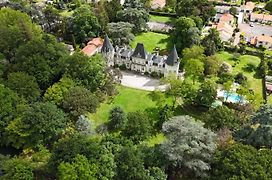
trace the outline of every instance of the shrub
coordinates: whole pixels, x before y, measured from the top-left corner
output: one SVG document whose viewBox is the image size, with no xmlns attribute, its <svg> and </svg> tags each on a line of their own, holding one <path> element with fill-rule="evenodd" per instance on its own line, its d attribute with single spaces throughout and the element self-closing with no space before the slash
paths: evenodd
<svg viewBox="0 0 272 180">
<path fill-rule="evenodd" d="M 238 73 L 234 78 L 236 83 L 243 85 L 246 85 L 247 83 L 247 77 L 242 73 Z"/>
</svg>

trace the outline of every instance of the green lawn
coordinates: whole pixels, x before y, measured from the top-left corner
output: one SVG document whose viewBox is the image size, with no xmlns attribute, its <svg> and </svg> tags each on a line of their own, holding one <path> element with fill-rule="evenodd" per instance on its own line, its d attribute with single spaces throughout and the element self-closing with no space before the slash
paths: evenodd
<svg viewBox="0 0 272 180">
<path fill-rule="evenodd" d="M 160 16 L 154 15 L 150 15 L 150 21 L 154 22 L 165 23 L 169 23 L 173 22 L 174 18 L 166 16 Z"/>
<path fill-rule="evenodd" d="M 131 44 L 131 47 L 134 48 L 136 47 L 137 43 L 143 43 L 145 47 L 145 48 L 148 52 L 152 52 L 153 51 L 155 47 L 160 47 L 160 49 L 166 49 L 167 47 L 167 43 L 169 40 L 169 35 L 165 34 L 150 32 L 145 32 L 147 33 L 142 33 L 139 35 L 137 35 Z"/>
<path fill-rule="evenodd" d="M 121 106 L 119 107 L 123 108 L 126 113 L 131 112 L 133 112 L 139 110 L 144 110 L 148 108 L 151 108 L 156 107 L 156 103 L 150 99 L 149 94 L 150 92 L 146 91 L 138 90 L 121 86 L 118 86 L 118 92 L 120 93 L 111 100 L 109 100 L 101 105 L 97 110 L 98 111 L 94 114 L 89 115 L 90 119 L 94 120 L 94 121 L 96 125 L 97 126 L 107 121 L 109 113 L 109 112 L 112 108 L 116 106 Z"/>
<path fill-rule="evenodd" d="M 233 67 L 232 68 L 232 74 L 236 75 L 237 73 L 241 72 L 246 76 L 247 76 L 250 87 L 252 88 L 257 95 L 261 96 L 262 92 L 261 79 L 257 78 L 256 79 L 255 73 L 256 73 L 255 71 L 251 72 L 249 72 L 245 70 L 248 64 L 254 64 L 256 68 L 258 66 L 260 62 L 260 58 L 256 56 L 246 55 L 241 55 L 239 58 L 239 63 L 238 63 Z M 234 55 L 224 51 L 217 54 L 217 56 L 222 60 L 232 65 L 232 67 L 235 63 L 235 62 L 232 58 L 233 56 Z"/>
</svg>

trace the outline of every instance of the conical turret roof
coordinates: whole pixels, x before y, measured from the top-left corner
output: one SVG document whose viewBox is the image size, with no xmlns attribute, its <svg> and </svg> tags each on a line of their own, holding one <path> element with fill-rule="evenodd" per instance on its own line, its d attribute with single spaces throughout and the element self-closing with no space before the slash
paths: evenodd
<svg viewBox="0 0 272 180">
<path fill-rule="evenodd" d="M 109 52 L 114 51 L 114 49 L 112 45 L 108 36 L 106 35 L 105 37 L 101 51 L 106 53 Z"/>
<path fill-rule="evenodd" d="M 167 58 L 166 63 L 167 65 L 172 66 L 176 63 L 177 63 L 179 58 L 177 52 L 175 44 L 171 52 Z"/>
</svg>

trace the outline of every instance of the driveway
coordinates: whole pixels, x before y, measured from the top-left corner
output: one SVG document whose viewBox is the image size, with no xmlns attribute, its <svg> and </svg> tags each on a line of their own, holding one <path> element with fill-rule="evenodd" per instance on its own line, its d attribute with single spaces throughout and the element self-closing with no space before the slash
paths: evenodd
<svg viewBox="0 0 272 180">
<path fill-rule="evenodd" d="M 136 74 L 122 71 L 122 74 L 123 76 L 121 80 L 121 84 L 124 86 L 133 88 L 142 90 L 151 91 L 159 90 L 161 91 L 165 91 L 167 87 L 167 85 L 160 85 L 160 80 L 144 76 L 143 76 Z"/>
<path fill-rule="evenodd" d="M 241 32 L 245 33 L 245 36 L 253 37 L 254 36 L 259 36 L 263 34 L 268 36 L 272 36 L 272 26 L 257 24 L 258 23 L 253 23 L 253 27 L 252 27 L 248 24 L 239 24 L 239 28 Z"/>
</svg>

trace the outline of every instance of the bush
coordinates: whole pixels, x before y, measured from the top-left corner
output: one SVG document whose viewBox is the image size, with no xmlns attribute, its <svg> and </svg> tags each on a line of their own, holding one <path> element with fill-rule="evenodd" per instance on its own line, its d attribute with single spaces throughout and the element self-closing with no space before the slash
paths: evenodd
<svg viewBox="0 0 272 180">
<path fill-rule="evenodd" d="M 257 68 L 255 64 L 251 63 L 249 63 L 245 66 L 247 67 L 244 67 L 244 70 L 248 72 L 252 72 L 256 70 L 256 68 Z"/>
<path fill-rule="evenodd" d="M 123 65 L 119 66 L 120 70 L 126 70 L 127 69 L 125 64 L 121 64 Z"/>
<path fill-rule="evenodd" d="M 222 84 L 229 81 L 233 81 L 234 79 L 233 75 L 232 75 L 228 73 L 222 73 L 219 75 L 219 79 L 217 83 Z"/>
<path fill-rule="evenodd" d="M 150 76 L 151 74 L 151 77 L 155 78 L 159 77 L 159 74 L 157 72 L 153 71 L 154 72 L 151 72 Z"/>
<path fill-rule="evenodd" d="M 242 73 L 238 73 L 234 78 L 236 83 L 243 85 L 246 85 L 247 83 L 247 77 Z"/>
</svg>

